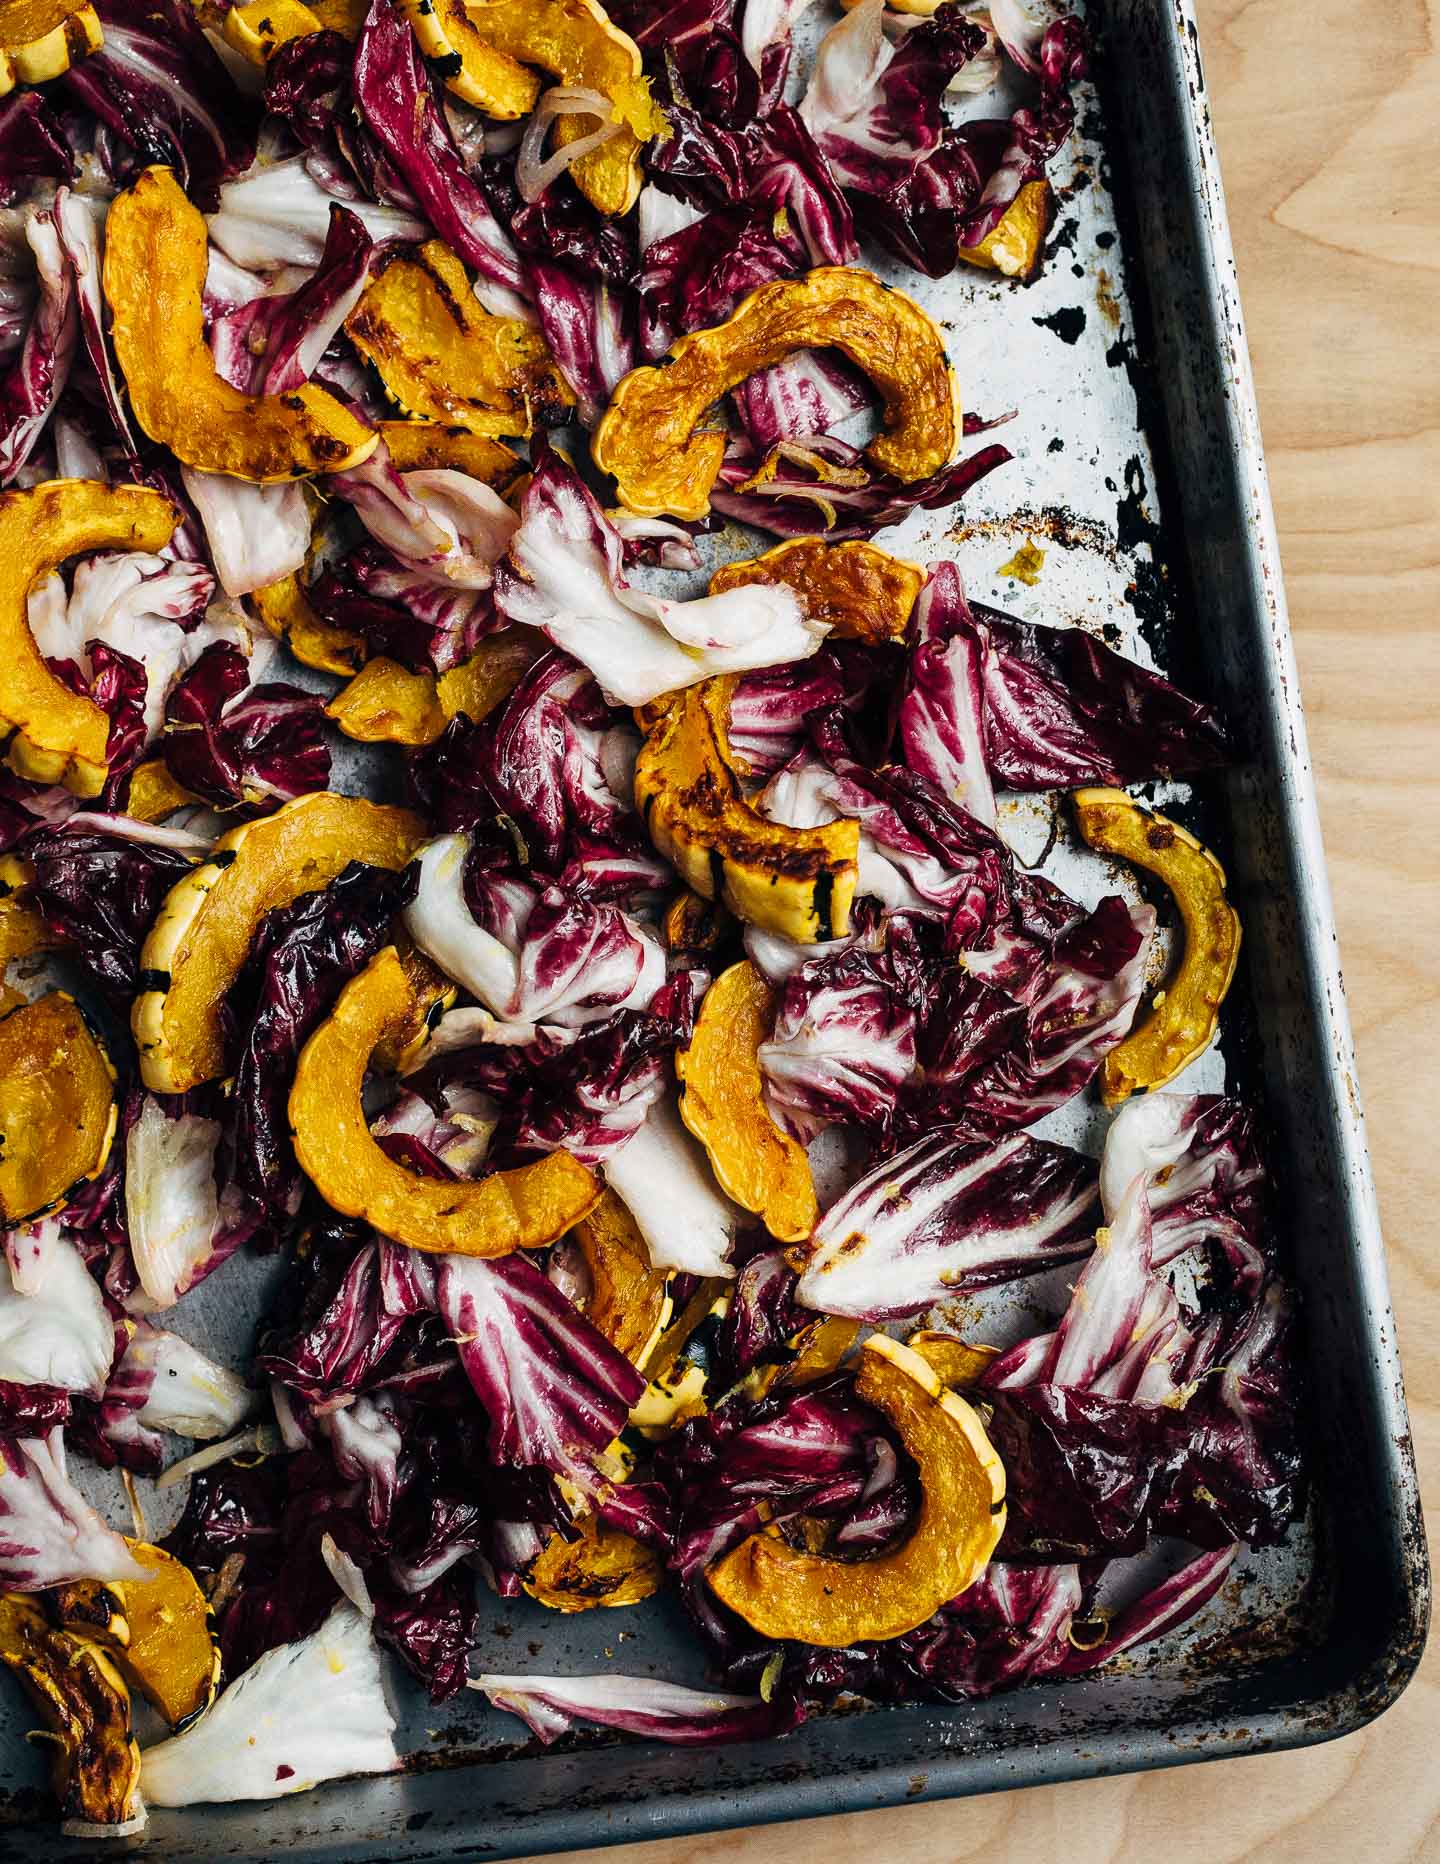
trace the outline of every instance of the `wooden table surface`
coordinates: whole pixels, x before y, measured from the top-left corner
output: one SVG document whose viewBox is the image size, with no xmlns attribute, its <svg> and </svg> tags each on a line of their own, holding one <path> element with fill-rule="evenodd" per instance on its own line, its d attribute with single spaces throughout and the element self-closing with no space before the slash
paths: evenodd
<svg viewBox="0 0 1440 1864">
<path fill-rule="evenodd" d="M 1440 100 L 1440 0 L 1198 0 L 1202 51 L 1223 166 L 1297 645 L 1422 1481 L 1433 1507 L 1440 1499 L 1440 564 Z M 936 1864 L 1163 1859 L 1163 1864 L 1222 1864 L 1241 1859 L 1382 1864 L 1440 1855 L 1440 1656 L 1434 1644 L 1401 1702 L 1369 1729 L 1312 1751 L 580 1855 L 589 1864 L 871 1864 Z M 1440 1523 L 1430 1514 L 1431 1548 L 1440 1547 Z"/>
</svg>

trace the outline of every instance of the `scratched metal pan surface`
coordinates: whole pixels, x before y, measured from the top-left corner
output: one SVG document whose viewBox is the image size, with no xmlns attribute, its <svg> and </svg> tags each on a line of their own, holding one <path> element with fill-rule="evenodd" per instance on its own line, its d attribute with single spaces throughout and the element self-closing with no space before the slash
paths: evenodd
<svg viewBox="0 0 1440 1864">
<path fill-rule="evenodd" d="M 264 1804 L 154 1813 L 143 1849 L 148 1860 L 428 1860 L 513 1856 L 1007 1788 L 1310 1743 L 1356 1729 L 1399 1695 L 1420 1656 L 1428 1618 L 1429 1581 L 1415 1476 L 1246 347 L 1193 18 L 1184 0 L 1099 0 L 1090 12 L 1101 49 L 1074 150 L 1056 179 L 1060 207 L 1045 276 L 1025 289 L 976 273 L 933 282 L 890 271 L 943 321 L 969 410 L 1017 415 L 1002 432 L 1017 457 L 955 512 L 918 515 L 884 541 L 916 559 L 954 556 L 974 597 L 1040 621 L 1082 624 L 1223 703 L 1245 755 L 1218 792 L 1151 791 L 1223 853 L 1247 933 L 1242 972 L 1217 1047 L 1185 1077 L 1187 1088 L 1230 1086 L 1257 1099 L 1270 1129 L 1282 1249 L 1302 1302 L 1313 1506 L 1285 1548 L 1249 1557 L 1194 1629 L 1101 1676 L 1034 1686 L 975 1705 L 880 1708 L 819 1715 L 786 1740 L 703 1752 L 577 1736 L 542 1754 L 517 1723 L 471 1696 L 435 1710 L 413 1690 L 399 1705 L 408 1772 Z M 671 1603 L 564 1619 L 526 1601 L 485 1614 L 480 1657 L 484 1669 L 581 1672 L 609 1667 L 700 1682 L 703 1658 Z M 181 1306 L 172 1323 L 242 1365 L 273 1268 L 235 1258 Z M 1083 899 L 1130 881 L 1053 830 L 1051 805 L 1033 799 L 1007 812 L 1013 843 Z M 26 1712 L 8 1679 L 0 1683 L 0 1821 L 40 1814 L 43 1756 L 21 1742 Z M 986 1308 L 985 1337 L 1027 1332 L 1060 1290 L 1041 1285 Z M 56 1855 L 49 1821 L 0 1829 L 0 1855 L 20 1863 Z M 1104 1121 L 1088 1101 L 1054 1120 L 1055 1134 L 1097 1151 Z M 174 1493 L 146 1498 L 158 1529 L 175 1507 Z M 720 540 L 730 555 L 755 547 L 737 534 Z M 95 1491 L 113 1511 L 119 1490 Z"/>
</svg>

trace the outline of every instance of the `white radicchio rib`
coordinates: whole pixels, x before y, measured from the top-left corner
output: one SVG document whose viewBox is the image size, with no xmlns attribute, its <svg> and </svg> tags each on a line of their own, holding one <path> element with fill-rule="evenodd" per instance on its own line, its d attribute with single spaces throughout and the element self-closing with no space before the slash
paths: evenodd
<svg viewBox="0 0 1440 1864">
<path fill-rule="evenodd" d="M 750 1739 L 780 1731 L 796 1719 L 794 1712 L 754 1697 L 690 1688 L 651 1678 L 606 1673 L 578 1677 L 484 1674 L 470 1680 L 469 1686 L 483 1692 L 494 1706 L 519 1716 L 546 1745 L 581 1721 L 677 1744 L 688 1744 Z"/>
<path fill-rule="evenodd" d="M 140 1321 L 111 1380 L 106 1396 L 136 1411 L 139 1424 L 165 1430 L 194 1440 L 209 1441 L 226 1437 L 259 1408 L 260 1396 L 237 1373 L 219 1364 L 178 1335 Z"/>
<path fill-rule="evenodd" d="M 636 1133 L 604 1161 L 604 1174 L 609 1187 L 622 1199 L 643 1235 L 653 1267 L 710 1276 L 732 1276 L 734 1271 L 728 1260 L 740 1219 L 736 1208 L 719 1191 L 702 1148 L 683 1125 L 673 1095 L 653 1105 Z"/>
<path fill-rule="evenodd" d="M 569 464 L 553 451 L 543 457 L 522 500 L 521 523 L 496 574 L 496 606 L 508 620 L 537 627 L 556 645 L 589 668 L 613 702 L 635 706 L 717 674 L 748 671 L 808 657 L 817 650 L 829 627 L 806 619 L 793 592 L 781 586 L 752 585 L 690 602 L 667 601 L 630 586 L 623 576 L 623 541 Z"/>
<path fill-rule="evenodd" d="M 957 1140 L 942 1131 L 873 1167 L 826 1212 L 814 1229 L 795 1298 L 818 1311 L 876 1322 L 913 1314 L 944 1297 L 1047 1268 L 1089 1251 L 1097 1187 L 1094 1164 L 1070 1149 L 1017 1133 L 993 1145 Z"/>
<path fill-rule="evenodd" d="M 310 541 L 311 526 L 302 488 L 297 482 L 262 485 L 182 466 L 182 478 L 187 492 L 201 519 L 215 569 L 225 594 L 238 598 L 283 578 L 303 566 Z"/>
<path fill-rule="evenodd" d="M 316 267 L 322 256 L 330 227 L 332 203 L 337 202 L 358 217 L 373 240 L 422 241 L 430 232 L 422 221 L 398 209 L 340 197 L 327 192 L 311 175 L 302 156 L 281 162 L 256 164 L 247 174 L 220 186 L 218 211 L 208 217 L 210 238 L 235 265 L 263 273 L 287 266 Z"/>
<path fill-rule="evenodd" d="M 131 1250 L 141 1287 L 152 1311 L 167 1308 L 226 1259 L 240 1239 L 239 1232 L 226 1236 L 215 1179 L 215 1151 L 221 1135 L 220 1123 L 190 1112 L 171 1117 L 157 1098 L 148 1095 L 126 1142 L 125 1200 Z"/>
<path fill-rule="evenodd" d="M 305 1640 L 273 1648 L 225 1689 L 207 1715 L 187 1731 L 147 1749 L 142 1756 L 141 1791 L 150 1805 L 175 1806 L 273 1798 L 307 1790 L 321 1782 L 352 1775 L 391 1772 L 401 1765 L 393 1740 L 395 1722 L 386 1702 L 378 1654 L 368 1621 L 347 1601 L 336 1606 L 319 1630 Z"/>
<path fill-rule="evenodd" d="M 0 1591 L 38 1590 L 78 1579 L 145 1579 L 146 1573 L 134 1559 L 121 1536 L 110 1528 L 73 1486 L 66 1471 L 62 1430 L 57 1427 L 46 1439 L 0 1438 Z"/>
<path fill-rule="evenodd" d="M 0 1381 L 48 1385 L 98 1398 L 104 1389 L 115 1349 L 115 1329 L 99 1287 L 89 1273 L 75 1244 L 56 1234 L 46 1244 L 43 1270 L 33 1291 L 27 1293 L 25 1272 L 18 1277 L 8 1265 L 0 1269 Z"/>
</svg>

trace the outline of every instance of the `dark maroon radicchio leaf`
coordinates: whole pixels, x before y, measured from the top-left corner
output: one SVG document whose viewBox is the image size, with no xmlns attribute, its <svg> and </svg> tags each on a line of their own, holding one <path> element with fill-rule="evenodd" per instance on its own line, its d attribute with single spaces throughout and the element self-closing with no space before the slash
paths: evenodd
<svg viewBox="0 0 1440 1864">
<path fill-rule="evenodd" d="M 398 171 L 440 238 L 474 269 L 491 293 L 490 307 L 523 315 L 530 291 L 516 250 L 493 214 L 481 186 L 468 174 L 436 97 L 408 21 L 391 0 L 373 0 L 357 41 L 352 78 L 354 101 L 359 114 Z"/>
<path fill-rule="evenodd" d="M 12 205 L 29 195 L 36 181 L 68 182 L 74 179 L 74 157 L 61 120 L 38 90 L 13 91 L 0 105 L 0 204 Z"/>
<path fill-rule="evenodd" d="M 648 1676 L 629 1676 L 610 1670 L 590 1676 L 485 1673 L 473 1680 L 494 1706 L 518 1715 L 542 1743 L 548 1744 L 582 1722 L 674 1745 L 717 1745 L 734 1742 L 771 1739 L 788 1732 L 805 1719 L 804 1704 L 795 1696 L 764 1698 L 689 1688 Z"/>
<path fill-rule="evenodd" d="M 273 911 L 264 918 L 235 992 L 234 1002 L 245 1007 L 236 1024 L 244 1033 L 234 1074 L 229 1127 L 229 1183 L 251 1203 L 261 1220 L 277 1227 L 299 1210 L 304 1184 L 290 1140 L 287 1099 L 300 1049 L 348 982 L 385 943 L 392 920 L 413 891 L 413 872 L 396 873 L 354 862 L 326 888 L 304 894 L 291 904 Z"/>
<path fill-rule="evenodd" d="M 208 648 L 175 685 L 166 699 L 162 754 L 172 775 L 194 793 L 221 808 L 264 799 L 287 800 L 326 786 L 331 755 L 323 737 L 323 700 L 315 694 L 278 681 L 249 686 L 248 660 L 236 645 L 219 641 Z"/>
<path fill-rule="evenodd" d="M 907 484 L 870 465 L 861 449 L 830 434 L 799 441 L 781 441 L 762 456 L 743 437 L 731 437 L 711 501 L 721 514 L 784 538 L 822 534 L 831 541 L 870 537 L 878 530 L 902 521 L 912 510 L 945 508 L 958 502 L 975 484 L 1013 457 L 1006 447 L 994 442 L 926 479 Z"/>
<path fill-rule="evenodd" d="M 46 1436 L 53 1428 L 65 1426 L 69 1420 L 72 1396 L 68 1390 L 47 1384 L 0 1380 L 0 1438 L 29 1438 Z"/>
<path fill-rule="evenodd" d="M 40 828 L 26 842 L 25 854 L 36 870 L 30 894 L 48 929 L 112 1000 L 125 1004 L 138 987 L 140 949 L 167 892 L 193 864 L 193 856 L 170 847 L 111 834 L 62 828 Z"/>
<path fill-rule="evenodd" d="M 123 184 L 150 162 L 172 167 L 181 185 L 193 196 L 208 196 L 220 182 L 246 169 L 254 159 L 258 114 L 254 104 L 243 95 L 209 43 L 194 11 L 182 0 L 94 0 L 105 38 L 101 47 L 70 67 L 59 83 L 68 95 L 96 117 L 113 139 L 106 146 L 113 179 Z M 125 159 L 116 167 L 114 138 L 124 147 Z"/>
<path fill-rule="evenodd" d="M 415 671 L 445 672 L 469 656 L 495 623 L 490 591 L 456 587 L 434 580 L 381 546 L 366 540 L 329 566 L 309 587 L 309 599 L 317 614 L 337 628 L 363 635 L 372 649 Z"/>
<path fill-rule="evenodd" d="M 335 150 L 336 114 L 349 108 L 349 92 L 354 53 L 349 41 L 338 31 L 327 30 L 290 39 L 275 46 L 266 60 L 264 98 L 265 112 L 284 123 L 300 147 L 309 150 Z"/>
</svg>

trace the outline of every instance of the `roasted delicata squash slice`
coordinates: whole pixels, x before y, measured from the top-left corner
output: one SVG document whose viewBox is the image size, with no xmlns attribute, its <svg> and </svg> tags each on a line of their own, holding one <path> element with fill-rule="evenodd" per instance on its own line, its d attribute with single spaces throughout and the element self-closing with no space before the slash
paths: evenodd
<svg viewBox="0 0 1440 1864">
<path fill-rule="evenodd" d="M 353 860 L 399 870 L 426 838 L 422 822 L 409 811 L 325 791 L 300 797 L 267 817 L 240 825 L 220 837 L 210 855 L 171 889 L 141 950 L 141 989 L 131 1013 L 144 1083 L 155 1093 L 180 1093 L 222 1074 L 225 1066 L 223 1010 L 265 913 L 332 882 Z"/>
<path fill-rule="evenodd" d="M 124 813 L 136 820 L 157 824 L 181 808 L 200 804 L 201 800 L 174 777 L 162 759 L 152 757 L 132 769 L 125 791 Z"/>
<path fill-rule="evenodd" d="M 951 462 L 962 436 L 958 390 L 938 327 L 912 299 L 860 268 L 825 266 L 799 279 L 774 281 L 751 291 L 726 323 L 681 337 L 660 364 L 631 371 L 619 384 L 595 433 L 592 448 L 597 465 L 614 475 L 621 504 L 638 515 L 705 518 L 726 445 L 723 432 L 696 429 L 710 406 L 745 378 L 803 348 L 837 347 L 867 374 L 884 399 L 884 431 L 867 448 L 874 464 L 907 482 L 926 478 Z"/>
<path fill-rule="evenodd" d="M 149 167 L 111 204 L 106 222 L 103 285 L 111 311 L 114 348 L 136 419 L 145 433 L 194 468 L 264 483 L 344 470 L 363 462 L 379 443 L 376 434 L 327 392 L 308 383 L 279 395 L 247 396 L 219 376 L 204 335 L 202 297 L 208 259 L 205 217 L 188 200 L 169 167 Z"/>
<path fill-rule="evenodd" d="M 106 1164 L 116 1128 L 115 1077 L 108 1056 L 72 997 L 57 990 L 0 1017 L 0 1221 L 9 1226 L 33 1218 L 62 1203 L 79 1184 L 96 1176 Z"/>
<path fill-rule="evenodd" d="M 1005 1472 L 976 1412 L 956 1392 L 948 1391 L 920 1354 L 883 1335 L 873 1335 L 862 1345 L 856 1392 L 885 1414 L 917 1469 L 923 1495 L 914 1529 L 905 1541 L 873 1558 L 848 1561 L 817 1552 L 798 1551 L 770 1530 L 750 1537 L 706 1571 L 708 1583 L 719 1599 L 765 1636 L 835 1648 L 905 1635 L 974 1583 L 987 1565 L 1005 1526 Z"/>
<path fill-rule="evenodd" d="M 1036 180 L 1024 184 L 995 227 L 974 247 L 958 247 L 958 257 L 966 263 L 1026 282 L 1033 280 L 1040 270 L 1046 238 L 1053 222 L 1055 209 L 1054 195 L 1047 180 Z"/>
<path fill-rule="evenodd" d="M 463 472 L 505 493 L 524 468 L 522 460 L 510 449 L 486 434 L 475 432 L 465 426 L 434 419 L 420 418 L 377 422 L 376 429 L 387 448 L 391 465 L 398 471 L 422 469 L 445 469 Z"/>
<path fill-rule="evenodd" d="M 665 1274 L 652 1268 L 646 1243 L 624 1203 L 608 1189 L 572 1233 L 572 1239 L 588 1270 L 590 1289 L 584 1303 L 585 1314 L 598 1331 L 636 1366 L 644 1366 L 672 1315 Z"/>
<path fill-rule="evenodd" d="M 446 1181 L 423 1176 L 393 1161 L 370 1134 L 362 1102 L 363 1083 L 377 1048 L 416 1027 L 417 1009 L 413 986 L 394 946 L 385 948 L 344 989 L 331 1015 L 316 1030 L 301 1053 L 288 1106 L 297 1160 L 326 1201 L 343 1215 L 362 1217 L 385 1236 L 423 1250 L 488 1257 L 548 1245 L 577 1224 L 597 1202 L 602 1187 L 588 1169 L 563 1150 L 532 1163 L 475 1180 Z"/>
<path fill-rule="evenodd" d="M 82 797 L 96 795 L 104 787 L 110 719 L 88 696 L 72 692 L 50 669 L 30 634 L 26 599 L 35 582 L 69 558 L 100 550 L 160 551 L 170 540 L 178 516 L 166 497 L 146 487 L 110 486 L 86 480 L 57 480 L 0 495 L 0 557 L 4 579 L 0 586 L 0 728 L 14 731 L 7 759 L 19 775 L 44 784 L 64 784 Z"/>
<path fill-rule="evenodd" d="M 727 969 L 708 988 L 688 1045 L 676 1051 L 675 1065 L 681 1088 L 680 1112 L 686 1126 L 705 1148 L 720 1188 L 740 1207 L 757 1215 L 777 1240 L 796 1243 L 808 1237 L 820 1213 L 806 1150 L 774 1124 L 765 1103 L 758 1050 L 772 1032 L 777 996 L 753 965 L 744 960 Z"/>
<path fill-rule="evenodd" d="M 1226 876 L 1218 860 L 1188 831 L 1164 816 L 1145 810 L 1123 791 L 1098 787 L 1075 790 L 1072 800 L 1080 832 L 1091 847 L 1124 859 L 1155 875 L 1170 891 L 1181 920 L 1184 945 L 1177 967 L 1130 1035 L 1105 1056 L 1100 1080 L 1105 1104 L 1117 1104 L 1133 1093 L 1163 1087 L 1211 1044 L 1217 1031 L 1220 1009 L 1234 977 L 1241 939 L 1240 919 L 1226 897 Z"/>
<path fill-rule="evenodd" d="M 976 1384 L 994 1359 L 1000 1355 L 1001 1348 L 980 1344 L 970 1344 L 953 1335 L 937 1331 L 923 1330 L 910 1335 L 906 1344 L 927 1362 L 943 1385 L 958 1389 L 968 1389 Z"/>
<path fill-rule="evenodd" d="M 56 947 L 56 941 L 38 911 L 27 896 L 22 886 L 0 894 L 0 1018 L 28 1000 L 9 980 L 9 967 L 12 962 L 39 955 Z"/>
<path fill-rule="evenodd" d="M 828 623 L 832 636 L 874 642 L 903 640 L 915 602 L 927 579 L 923 567 L 893 556 L 865 541 L 828 542 L 817 536 L 784 542 L 758 557 L 725 564 L 710 579 L 709 594 L 756 583 L 789 585 L 800 596 L 807 618 Z"/>
<path fill-rule="evenodd" d="M 543 641 L 527 627 L 511 628 L 482 642 L 470 658 L 438 676 L 426 671 L 412 671 L 383 656 L 370 659 L 327 705 L 326 712 L 344 734 L 360 742 L 389 742 L 411 747 L 432 744 L 457 715 L 479 721 L 510 694 L 543 648 Z"/>
<path fill-rule="evenodd" d="M 141 1692 L 174 1731 L 184 1727 L 209 1707 L 218 1691 L 222 1656 L 208 1601 L 190 1569 L 161 1547 L 126 1537 L 129 1551 L 149 1575 L 143 1581 L 77 1581 L 56 1589 L 53 1606 L 63 1626 L 102 1645 L 130 1685 Z"/>
<path fill-rule="evenodd" d="M 141 1758 L 132 1733 L 129 1693 L 110 1656 L 91 1639 L 51 1625 L 39 1600 L 29 1595 L 13 1593 L 0 1598 L 0 1659 L 14 1672 L 45 1721 L 45 1734 L 51 1750 L 52 1783 L 64 1818 L 96 1826 L 124 1826 L 142 1814 L 138 1791 Z"/>
<path fill-rule="evenodd" d="M 319 32 L 324 28 L 317 14 L 299 0 L 247 0 L 246 4 L 230 7 L 223 16 L 223 35 L 228 44 L 250 62 L 263 69 L 278 45 Z"/>
<path fill-rule="evenodd" d="M 0 0 L 0 95 L 8 94 L 18 84 L 39 85 L 60 76 L 103 44 L 103 29 L 90 0 Z"/>
<path fill-rule="evenodd" d="M 804 944 L 846 934 L 857 877 L 859 827 L 852 819 L 801 830 L 770 822 L 745 801 L 730 755 L 726 724 L 736 678 L 724 676 L 697 683 L 647 714 L 647 736 L 637 761 L 633 793 L 655 844 L 695 892 L 707 899 L 720 898 L 739 918 Z"/>
<path fill-rule="evenodd" d="M 370 649 L 364 635 L 333 626 L 317 614 L 298 575 L 292 573 L 252 593 L 247 602 L 270 633 L 283 642 L 298 661 L 313 668 L 346 677 L 362 668 Z"/>
<path fill-rule="evenodd" d="M 404 0 L 421 46 L 455 94 L 494 117 L 515 118 L 529 113 L 536 99 L 535 90 L 521 91 L 514 72 L 535 65 L 569 85 L 598 92 L 608 101 L 615 132 L 603 144 L 576 160 L 571 171 L 578 188 L 603 215 L 620 215 L 633 207 L 641 186 L 640 149 L 647 140 L 670 134 L 666 120 L 650 96 L 639 47 L 590 0 Z M 561 143 L 577 139 L 602 126 L 596 117 L 582 114 L 559 118 L 555 132 Z"/>
<path fill-rule="evenodd" d="M 665 1567 L 659 1555 L 622 1531 L 608 1526 L 589 1515 L 576 1524 L 579 1537 L 571 1541 L 554 1534 L 535 1561 L 524 1583 L 525 1591 L 543 1605 L 568 1614 L 599 1607 L 618 1607 L 636 1604 L 658 1591 L 665 1578 Z"/>
<path fill-rule="evenodd" d="M 481 437 L 531 435 L 537 423 L 550 425 L 573 402 L 537 329 L 519 320 L 492 315 L 477 302 L 463 263 L 442 241 L 431 240 L 392 262 L 373 279 L 347 319 L 345 329 L 358 350 L 372 364 L 394 402 L 409 415 L 466 429 Z"/>
</svg>

